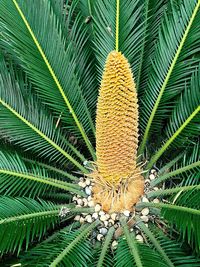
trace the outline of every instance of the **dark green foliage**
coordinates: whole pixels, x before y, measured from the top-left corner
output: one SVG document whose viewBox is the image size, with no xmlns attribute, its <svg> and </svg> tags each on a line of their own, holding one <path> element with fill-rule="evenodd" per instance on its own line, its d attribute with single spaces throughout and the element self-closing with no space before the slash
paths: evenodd
<svg viewBox="0 0 200 267">
<path fill-rule="evenodd" d="M 85 195 L 77 184 L 80 176 L 87 175 L 90 170 L 86 166 L 89 161 L 95 161 L 95 121 L 98 90 L 106 58 L 109 52 L 116 49 L 116 0 L 33 0 L 1 0 L 0 5 L 0 254 L 3 258 L 1 266 L 10 266 L 10 262 L 23 266 L 80 267 L 134 267 L 180 267 L 200 266 L 198 256 L 200 252 L 200 194 L 200 73 L 200 0 L 144 0 L 121 0 L 119 7 L 119 49 L 127 58 L 131 65 L 138 91 L 140 116 L 140 143 L 139 154 L 141 159 L 147 162 L 146 171 L 153 167 L 158 168 L 159 177 L 150 183 L 152 187 L 163 183 L 163 188 L 156 191 L 150 191 L 147 197 L 165 199 L 157 204 L 150 202 L 138 204 L 138 208 L 149 207 L 154 222 L 149 229 L 139 220 L 133 227 L 141 230 L 145 244 L 137 242 L 134 232 L 130 232 L 124 221 L 122 223 L 123 232 L 116 250 L 111 246 L 115 228 L 111 228 L 103 243 L 94 243 L 93 231 L 99 223 L 98 221 L 88 225 L 81 225 L 73 221 L 74 215 L 94 210 L 74 207 L 71 203 L 74 194 Z M 62 208 L 70 208 L 63 217 L 60 213 Z"/>
</svg>

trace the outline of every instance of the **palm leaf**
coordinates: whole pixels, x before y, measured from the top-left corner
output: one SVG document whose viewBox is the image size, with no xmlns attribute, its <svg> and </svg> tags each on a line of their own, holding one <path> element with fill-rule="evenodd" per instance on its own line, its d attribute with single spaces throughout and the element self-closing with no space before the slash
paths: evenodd
<svg viewBox="0 0 200 267">
<path fill-rule="evenodd" d="M 102 73 L 107 55 L 113 50 L 120 50 L 128 58 L 130 63 L 133 70 L 134 76 L 137 77 L 138 68 L 143 38 L 142 38 L 144 27 L 140 20 L 143 6 L 138 0 L 132 1 L 129 0 L 125 2 L 123 1 L 118 1 L 114 0 L 104 1 L 97 0 L 94 6 L 94 11 L 92 15 L 94 22 L 94 41 L 96 56 L 98 64 L 98 78 L 101 79 Z M 102 49 L 98 50 L 100 46 Z"/>
<path fill-rule="evenodd" d="M 139 227 L 149 239 L 150 241 L 156 249 L 160 255 L 164 260 L 167 265 L 173 267 L 175 266 L 169 258 L 165 252 L 162 248 L 159 242 L 150 230 L 146 226 L 141 220 L 139 217 L 136 217 L 136 221 Z"/>
<path fill-rule="evenodd" d="M 0 245 L 0 249 L 1 253 L 15 252 L 15 251 L 19 252 L 24 242 L 26 243 L 26 250 L 29 245 L 35 238 L 40 239 L 45 234 L 48 229 L 54 228 L 56 223 L 57 225 L 60 221 L 60 217 L 58 216 L 60 211 L 60 205 L 56 205 L 50 202 L 41 201 L 37 201 L 29 198 L 16 198 L 14 199 L 9 197 L 1 196 L 0 199 L 0 238 L 1 242 Z"/>
<path fill-rule="evenodd" d="M 190 141 L 188 140 L 193 140 L 194 138 L 199 136 L 200 132 L 199 121 L 200 123 L 200 98 L 196 97 L 196 96 L 200 95 L 200 82 L 199 84 L 200 76 L 200 68 L 197 69 L 199 70 L 192 75 L 190 87 L 185 90 L 183 95 L 181 95 L 180 99 L 174 109 L 172 115 L 166 128 L 165 132 L 168 138 L 165 143 L 156 153 L 151 159 L 147 167 L 147 168 L 151 168 L 151 167 L 159 158 L 172 143 L 175 147 L 177 146 L 181 149 L 181 145 L 185 150 L 185 142 L 189 145 Z"/>
<path fill-rule="evenodd" d="M 31 150 L 39 156 L 47 158 L 51 161 L 67 162 L 70 161 L 83 171 L 84 169 L 79 162 L 70 155 L 74 152 L 79 156 L 80 152 L 76 153 L 76 149 L 71 144 L 65 140 L 65 136 L 62 136 L 61 132 L 58 128 L 56 129 L 52 118 L 48 118 L 47 114 L 41 109 L 40 104 L 35 97 L 23 96 L 22 91 L 23 93 L 25 85 L 22 80 L 18 81 L 14 79 L 14 74 L 12 70 L 7 69 L 6 64 L 1 56 L 0 69 L 0 101 L 1 105 L 0 122 L 1 135 L 6 138 L 27 150 Z"/>
<path fill-rule="evenodd" d="M 198 173 L 200 169 L 200 161 L 199 144 L 195 144 L 195 145 L 191 147 L 191 150 L 185 152 L 185 154 L 180 157 L 179 158 L 176 162 L 175 166 L 174 166 L 172 171 L 162 174 L 164 175 L 159 175 L 159 177 L 152 181 L 151 180 L 151 185 L 152 187 L 168 179 L 173 179 L 173 177 L 180 180 L 182 185 L 190 185 L 194 179 L 191 177 L 195 177 Z M 196 179 L 197 182 L 199 180 L 197 179 Z"/>
<path fill-rule="evenodd" d="M 106 238 L 102 247 L 102 248 L 99 258 L 98 256 L 98 261 L 96 266 L 99 267 L 108 266 L 110 261 L 110 264 L 111 262 L 110 258 L 108 254 L 109 246 L 110 244 L 115 231 L 115 228 L 113 227 L 111 227 L 108 232 Z M 111 266 L 111 264 L 109 265 Z"/>
<path fill-rule="evenodd" d="M 140 258 L 141 265 L 138 264 L 130 251 L 130 247 L 128 245 L 126 240 L 124 239 L 120 239 L 115 258 L 116 262 L 116 267 L 122 267 L 120 266 L 127 267 L 131 267 L 135 266 L 137 267 L 141 266 L 144 267 L 148 266 L 149 267 L 158 266 L 158 262 L 159 263 L 159 267 L 167 267 L 166 263 L 162 261 L 160 261 L 160 255 L 155 251 L 146 245 L 137 243 L 136 241 L 133 241 L 133 238 L 131 234 L 131 242 L 136 244 L 138 253 L 136 258 Z"/>
<path fill-rule="evenodd" d="M 198 267 L 199 263 L 199 259 L 197 259 L 194 255 L 188 256 L 182 247 L 182 244 L 177 242 L 174 240 L 172 240 L 156 227 L 157 228 L 152 229 L 152 230 L 156 238 L 159 242 L 161 246 L 171 260 L 174 264 L 175 266 L 186 267 L 195 266 L 193 267 Z"/>
<path fill-rule="evenodd" d="M 143 94 L 146 89 L 147 85 L 149 71 L 151 64 L 151 59 L 153 58 L 155 50 L 154 47 L 156 40 L 157 42 L 158 36 L 158 31 L 163 19 L 163 13 L 165 10 L 168 3 L 169 2 L 165 0 L 159 1 L 160 0 L 154 1 L 152 1 L 146 0 L 145 3 L 143 15 L 144 25 L 144 32 L 142 48 L 139 65 L 137 81 L 137 85 L 139 97 L 139 101 L 141 100 L 140 98 Z"/>
<path fill-rule="evenodd" d="M 72 231 L 68 232 L 62 231 L 52 239 L 47 242 L 41 244 L 31 250 L 28 251 L 26 255 L 22 258 L 21 263 L 30 266 L 49 266 L 53 267 L 61 265 L 72 267 L 73 266 L 81 267 L 82 266 L 87 266 L 87 262 L 91 260 L 92 256 L 91 252 L 90 243 L 86 239 L 88 235 L 97 224 L 95 221 L 94 223 L 88 226 L 84 226 L 74 232 Z M 51 249 L 51 253 L 49 253 L 49 249 Z M 56 246 L 57 243 L 60 246 Z M 45 257 L 45 263 L 43 262 Z"/>
<path fill-rule="evenodd" d="M 57 192 L 61 190 L 68 191 L 82 195 L 86 195 L 81 192 L 80 187 L 76 184 L 71 183 L 67 183 L 57 176 L 53 177 L 49 177 L 48 173 L 45 169 L 40 166 L 36 166 L 32 165 L 30 169 L 26 166 L 22 159 L 16 154 L 11 154 L 4 151 L 0 151 L 0 192 L 1 194 L 17 196 L 27 195 L 32 197 L 41 196 L 47 192 L 53 192 L 57 191 Z"/>
<path fill-rule="evenodd" d="M 38 91 L 44 102 L 50 106 L 55 111 L 58 117 L 62 113 L 62 118 L 71 131 L 82 136 L 93 156 L 94 154 L 91 144 L 86 134 L 91 128 L 93 123 L 91 118 L 76 75 L 76 60 L 73 55 L 73 41 L 69 45 L 65 50 L 65 43 L 59 30 L 60 25 L 56 22 L 56 16 L 53 14 L 48 0 L 33 2 L 10 0 L 2 2 L 0 15 L 1 19 L 2 42 L 2 46 L 15 53 L 31 79 L 37 86 Z M 80 27 L 78 31 L 79 35 L 76 45 L 80 48 L 84 45 L 85 30 L 82 31 L 82 36 L 80 36 Z M 71 35 L 75 34 L 76 30 L 79 25 L 80 16 L 78 16 L 73 30 L 71 30 Z M 51 35 L 46 35 L 47 30 L 51 32 Z M 40 21 L 36 20 L 35 17 L 40 17 Z M 73 91 L 71 88 L 77 88 Z M 6 41 L 9 37 L 9 42 Z M 55 98 L 57 101 L 55 104 Z"/>
<path fill-rule="evenodd" d="M 175 224 L 182 234 L 184 238 L 187 238 L 188 242 L 189 243 L 194 246 L 196 251 L 199 253 L 200 249 L 199 225 L 200 214 L 199 195 L 199 190 L 195 191 L 193 189 L 193 194 L 190 193 L 192 192 L 185 192 L 183 193 L 178 195 L 174 200 L 174 204 L 156 203 L 158 204 L 152 203 L 138 204 L 138 207 L 146 206 L 149 207 L 161 208 L 162 215 L 170 222 Z"/>
<path fill-rule="evenodd" d="M 180 1 L 179 5 L 173 2 L 172 2 L 168 13 L 165 14 L 163 23 L 160 29 L 158 42 L 152 63 L 147 89 L 143 101 L 143 112 L 141 115 L 141 129 L 144 133 L 142 142 L 139 151 L 139 155 L 143 152 L 150 133 L 156 128 L 156 131 L 159 132 L 162 126 L 162 122 L 170 112 L 173 105 L 171 104 L 173 99 L 183 90 L 186 80 L 189 79 L 196 67 L 199 63 L 199 59 L 192 58 L 198 50 L 199 46 L 198 31 L 199 33 L 199 23 L 198 23 L 200 14 L 199 11 L 200 3 L 196 0 L 185 1 Z"/>
</svg>

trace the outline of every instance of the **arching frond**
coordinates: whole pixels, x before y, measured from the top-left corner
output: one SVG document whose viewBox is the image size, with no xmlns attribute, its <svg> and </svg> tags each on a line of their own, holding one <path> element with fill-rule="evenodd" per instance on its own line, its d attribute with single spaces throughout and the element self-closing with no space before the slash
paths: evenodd
<svg viewBox="0 0 200 267">
<path fill-rule="evenodd" d="M 15 251 L 19 252 L 24 242 L 26 243 L 26 250 L 30 244 L 35 238 L 40 239 L 45 234 L 48 229 L 53 229 L 60 221 L 59 213 L 60 211 L 60 205 L 57 205 L 50 202 L 41 201 L 37 201 L 29 198 L 13 198 L 2 196 L 0 198 L 0 249 L 1 253 L 15 252 Z"/>
<path fill-rule="evenodd" d="M 30 150 L 39 156 L 47 158 L 51 161 L 59 161 L 61 163 L 70 161 L 83 171 L 84 169 L 78 161 L 70 155 L 72 151 L 76 153 L 76 149 L 68 142 L 65 139 L 60 130 L 55 128 L 53 118 L 49 118 L 43 107 L 37 102 L 37 98 L 25 96 L 22 93 L 25 85 L 22 80 L 15 80 L 14 73 L 7 68 L 6 63 L 1 55 L 0 66 L 0 102 L 1 106 L 0 119 L 0 123 L 1 135 L 26 150 Z"/>
<path fill-rule="evenodd" d="M 161 246 L 165 252 L 174 264 L 176 266 L 184 267 L 188 267 L 192 266 L 197 267 L 200 263 L 199 259 L 192 255 L 188 256 L 181 243 L 177 242 L 176 240 L 172 240 L 165 234 L 156 227 L 155 229 L 155 226 L 152 230 L 156 238 L 159 242 Z"/>
<path fill-rule="evenodd" d="M 140 155 L 144 150 L 147 142 L 149 138 L 150 132 L 155 131 L 160 133 L 163 121 L 170 113 L 174 102 L 174 98 L 181 93 L 185 86 L 186 82 L 199 64 L 199 60 L 194 56 L 199 49 L 199 41 L 198 34 L 200 25 L 198 23 L 200 15 L 199 11 L 200 3 L 198 0 L 195 1 L 191 0 L 189 1 L 185 0 L 183 1 L 179 1 L 179 5 L 172 1 L 167 13 L 164 16 L 164 20 L 159 32 L 159 37 L 150 72 L 150 75 L 147 87 L 146 93 L 143 99 L 143 111 L 141 115 L 141 129 L 144 133 L 139 153 Z"/>
<path fill-rule="evenodd" d="M 181 149 L 181 147 L 185 149 L 186 143 L 189 147 L 189 145 L 195 137 L 199 137 L 200 133 L 200 125 L 199 127 L 200 119 L 200 97 L 196 97 L 200 95 L 200 66 L 197 72 L 195 72 L 191 79 L 191 83 L 189 87 L 190 88 L 186 88 L 183 94 L 180 98 L 177 105 L 175 106 L 171 117 L 167 125 L 165 132 L 168 138 L 163 145 L 156 153 L 151 159 L 147 167 L 147 168 L 151 168 L 154 163 L 156 162 L 169 146 L 173 143 L 174 147 Z"/>
<path fill-rule="evenodd" d="M 138 208 L 143 206 L 150 207 L 161 208 L 162 215 L 167 219 L 169 223 L 175 224 L 179 231 L 182 233 L 183 237 L 187 239 L 188 243 L 194 246 L 195 250 L 199 253 L 200 249 L 199 225 L 200 213 L 200 206 L 199 202 L 200 192 L 199 190 L 192 190 L 194 191 L 184 192 L 182 194 L 180 190 L 178 195 L 174 197 L 173 203 L 168 204 L 162 203 L 157 204 L 153 203 L 138 204 Z"/>
<path fill-rule="evenodd" d="M 61 120 L 69 130 L 82 137 L 93 156 L 95 155 L 91 144 L 88 138 L 87 134 L 93 127 L 93 123 L 85 100 L 81 88 L 78 77 L 76 59 L 80 54 L 85 43 L 86 32 L 83 28 L 81 32 L 80 16 L 77 16 L 74 26 L 71 30 L 70 35 L 70 41 L 66 49 L 60 29 L 59 22 L 57 25 L 56 15 L 52 12 L 50 4 L 48 0 L 42 1 L 34 1 L 30 2 L 18 0 L 10 0 L 1 2 L 0 16 L 1 20 L 0 24 L 2 40 L 1 45 L 10 51 L 15 56 L 26 71 L 31 79 L 36 85 L 38 92 L 43 100 L 55 113 L 59 117 L 61 114 Z M 77 46 L 79 52 L 75 57 L 73 45 Z M 46 36 L 47 31 L 52 33 Z M 39 16 L 40 20 L 37 19 Z M 78 36 L 76 34 L 77 30 Z"/>
<path fill-rule="evenodd" d="M 92 257 L 91 249 L 90 244 L 86 239 L 88 235 L 97 224 L 95 221 L 94 223 L 88 226 L 86 225 L 80 228 L 80 230 L 72 231 L 62 231 L 48 242 L 43 243 L 29 251 L 22 259 L 20 263 L 30 266 L 35 266 L 35 265 L 44 267 L 47 266 L 55 267 L 60 265 L 72 267 L 75 266 L 79 267 L 83 266 L 88 267 L 87 262 L 91 261 Z M 56 246 L 57 243 L 60 246 Z M 45 257 L 45 262 L 43 261 Z M 51 250 L 51 253 L 48 252 Z"/>
<path fill-rule="evenodd" d="M 63 190 L 68 191 L 82 195 L 86 195 L 80 190 L 80 187 L 76 184 L 66 182 L 61 179 L 59 181 L 59 177 L 50 177 L 46 169 L 40 166 L 36 166 L 32 165 L 30 169 L 26 166 L 25 162 L 16 154 L 11 154 L 4 151 L 0 151 L 0 193 L 2 194 L 16 196 L 23 196 L 25 195 L 31 197 L 41 196 L 48 192 L 58 192 Z"/>
<path fill-rule="evenodd" d="M 94 7 L 94 11 L 92 15 L 94 23 L 94 41 L 96 56 L 98 63 L 98 76 L 100 80 L 101 78 L 107 56 L 112 50 L 118 50 L 122 52 L 128 59 L 130 63 L 133 70 L 134 76 L 137 77 L 138 68 L 139 64 L 139 58 L 141 51 L 143 37 L 144 25 L 141 21 L 140 22 L 143 5 L 139 0 L 131 1 L 129 0 L 125 2 L 123 1 L 110 0 L 106 1 L 96 0 L 96 3 Z M 117 12 L 117 6 L 119 6 L 119 12 Z M 117 49 L 115 48 L 117 43 Z"/>
</svg>

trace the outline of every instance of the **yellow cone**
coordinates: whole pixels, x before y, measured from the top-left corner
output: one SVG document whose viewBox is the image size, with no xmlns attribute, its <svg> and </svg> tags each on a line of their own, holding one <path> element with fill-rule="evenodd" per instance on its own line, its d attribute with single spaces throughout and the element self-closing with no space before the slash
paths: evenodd
<svg viewBox="0 0 200 267">
<path fill-rule="evenodd" d="M 106 209 L 109 209 L 117 205 L 119 207 L 114 209 L 120 209 L 126 206 L 126 200 L 123 192 L 123 201 L 119 200 L 121 193 L 118 193 L 123 187 L 126 192 L 128 189 L 128 185 L 133 184 L 133 179 L 137 180 L 137 188 L 139 184 L 139 196 L 143 190 L 143 182 L 139 170 L 136 166 L 136 162 L 138 143 L 138 112 L 137 95 L 132 73 L 128 61 L 120 52 L 112 51 L 108 56 L 105 66 L 98 99 L 96 122 L 96 137 L 97 169 L 93 176 L 97 182 L 95 189 L 95 195 L 97 200 L 100 201 L 101 195 L 106 193 L 107 203 L 109 198 L 112 199 L 114 195 L 118 198 Z M 113 192 L 104 189 L 105 184 L 109 185 Z M 134 199 L 138 199 L 138 195 L 137 192 L 134 195 Z M 138 191 L 135 187 L 133 192 Z M 132 194 L 127 192 L 127 196 Z"/>
</svg>

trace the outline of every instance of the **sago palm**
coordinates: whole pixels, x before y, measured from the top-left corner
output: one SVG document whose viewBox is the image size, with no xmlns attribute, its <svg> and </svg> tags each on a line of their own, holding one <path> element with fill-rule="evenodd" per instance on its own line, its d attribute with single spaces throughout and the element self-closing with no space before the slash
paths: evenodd
<svg viewBox="0 0 200 267">
<path fill-rule="evenodd" d="M 131 267 L 200 266 L 199 254 L 200 250 L 200 183 L 200 4 L 200 0 L 78 0 L 0 0 L 0 202 L 0 244 L 1 266 L 102 266 Z"/>
</svg>

